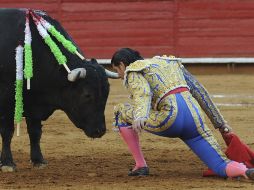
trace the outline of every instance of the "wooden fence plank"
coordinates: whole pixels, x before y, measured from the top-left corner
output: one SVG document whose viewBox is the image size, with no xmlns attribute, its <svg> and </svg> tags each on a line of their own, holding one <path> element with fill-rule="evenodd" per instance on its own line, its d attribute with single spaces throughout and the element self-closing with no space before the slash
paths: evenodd
<svg viewBox="0 0 254 190">
<path fill-rule="evenodd" d="M 163 1 L 159 2 L 159 3 L 155 1 L 156 2 L 137 2 L 133 3 L 127 2 L 117 3 L 113 2 L 99 3 L 66 3 L 62 2 L 62 10 L 66 12 L 74 12 L 79 11 L 77 12 L 85 11 L 89 12 L 94 11 L 111 11 L 109 12 L 118 11 L 122 11 L 126 12 L 131 11 L 152 11 L 156 10 L 161 11 L 169 11 L 174 9 L 174 3 L 171 1 Z"/>
<path fill-rule="evenodd" d="M 153 10 L 155 11 L 145 12 L 138 12 L 134 11 L 126 12 L 107 12 L 103 11 L 97 12 L 64 12 L 62 17 L 61 18 L 62 21 L 71 21 L 69 22 L 76 21 L 109 21 L 107 20 L 114 21 L 120 21 L 118 20 L 126 21 L 135 20 L 133 21 L 140 20 L 153 20 L 156 22 L 159 20 L 166 20 L 173 19 L 173 12 L 167 11 L 160 11 Z"/>
<path fill-rule="evenodd" d="M 254 54 L 253 48 L 254 38 L 254 0 L 215 0 L 211 1 L 199 0 L 138 0 L 65 0 L 40 0 L 36 1 L 32 0 L 0 0 L 0 7 L 8 7 L 41 9 L 46 11 L 51 16 L 58 20 L 81 48 L 86 51 L 91 55 L 96 57 L 96 53 L 100 57 L 107 58 L 111 57 L 112 53 L 118 48 L 127 46 L 141 48 L 142 52 L 147 56 L 166 51 L 175 53 L 181 56 L 250 56 Z"/>
</svg>

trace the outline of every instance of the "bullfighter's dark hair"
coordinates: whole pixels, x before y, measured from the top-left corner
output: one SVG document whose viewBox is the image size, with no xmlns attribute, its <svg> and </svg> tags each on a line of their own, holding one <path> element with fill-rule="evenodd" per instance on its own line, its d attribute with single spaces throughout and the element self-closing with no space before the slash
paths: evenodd
<svg viewBox="0 0 254 190">
<path fill-rule="evenodd" d="M 123 62 L 125 66 L 129 66 L 132 63 L 138 60 L 142 60 L 144 59 L 140 54 L 138 51 L 128 48 L 122 48 L 120 49 L 114 53 L 114 54 L 111 60 L 111 65 L 118 66 L 119 66 L 120 62 Z"/>
</svg>

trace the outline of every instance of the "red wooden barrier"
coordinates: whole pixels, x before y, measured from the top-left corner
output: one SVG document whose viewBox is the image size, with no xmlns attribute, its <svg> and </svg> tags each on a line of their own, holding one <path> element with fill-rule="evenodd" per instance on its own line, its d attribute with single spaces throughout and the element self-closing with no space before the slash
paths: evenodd
<svg viewBox="0 0 254 190">
<path fill-rule="evenodd" d="M 26 7 L 46 10 L 50 15 L 59 20 L 83 51 L 87 57 L 106 58 L 110 58 L 116 49 L 123 47 L 129 47 L 137 49 L 147 58 L 156 54 L 174 54 L 181 57 L 253 57 L 254 53 L 254 0 L 214 0 L 210 1 L 200 0 L 141 0 L 137 1 L 133 0 L 36 0 L 0 0 L 0 7 Z"/>
</svg>

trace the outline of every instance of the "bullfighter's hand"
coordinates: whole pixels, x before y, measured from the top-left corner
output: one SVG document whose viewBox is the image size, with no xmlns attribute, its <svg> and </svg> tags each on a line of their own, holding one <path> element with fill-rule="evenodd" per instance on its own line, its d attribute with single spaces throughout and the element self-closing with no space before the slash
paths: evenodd
<svg viewBox="0 0 254 190">
<path fill-rule="evenodd" d="M 222 134 L 223 134 L 227 133 L 232 132 L 232 128 L 226 123 L 222 125 L 219 129 Z"/>
<path fill-rule="evenodd" d="M 146 124 L 146 120 L 148 119 L 145 118 L 141 118 L 134 120 L 134 121 L 132 125 L 132 128 L 135 132 L 140 133 L 141 133 L 141 132 L 143 128 Z"/>
</svg>

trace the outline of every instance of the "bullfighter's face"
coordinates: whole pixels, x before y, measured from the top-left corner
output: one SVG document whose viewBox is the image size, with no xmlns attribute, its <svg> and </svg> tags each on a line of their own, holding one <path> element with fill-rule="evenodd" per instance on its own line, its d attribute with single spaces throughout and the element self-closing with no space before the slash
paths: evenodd
<svg viewBox="0 0 254 190">
<path fill-rule="evenodd" d="M 119 62 L 121 63 L 117 66 L 113 65 L 112 67 L 119 75 L 121 79 L 124 79 L 124 75 L 126 68 L 123 62 Z"/>
</svg>

